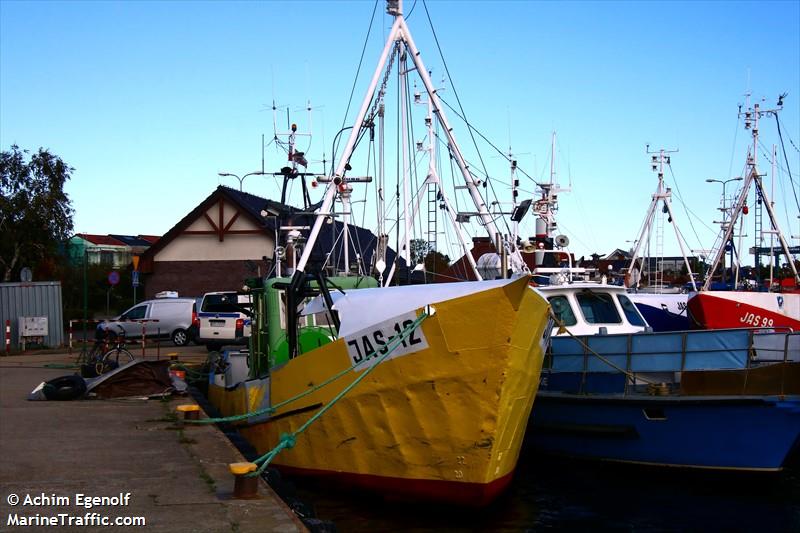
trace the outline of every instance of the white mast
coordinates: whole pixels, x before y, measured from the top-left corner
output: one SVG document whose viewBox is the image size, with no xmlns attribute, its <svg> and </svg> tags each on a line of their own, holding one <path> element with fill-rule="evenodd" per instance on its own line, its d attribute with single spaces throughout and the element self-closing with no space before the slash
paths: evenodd
<svg viewBox="0 0 800 533">
<path fill-rule="evenodd" d="M 776 108 L 767 110 L 761 110 L 759 104 L 755 104 L 752 109 L 748 108 L 744 113 L 745 121 L 745 129 L 752 129 L 753 144 L 747 158 L 747 165 L 749 169 L 740 194 L 731 213 L 722 241 L 709 270 L 709 274 L 703 286 L 702 290 L 708 290 L 712 275 L 720 264 L 725 252 L 725 243 L 730 240 L 736 222 L 746 202 L 750 186 L 754 183 L 761 193 L 763 205 L 766 209 L 772 226 L 772 231 L 778 238 L 796 281 L 800 284 L 800 276 L 794 264 L 793 257 L 775 216 L 769 196 L 763 186 L 761 179 L 763 175 L 759 174 L 757 163 L 758 159 L 757 155 L 759 130 L 758 124 L 760 116 L 769 115 L 776 115 L 782 108 L 782 98 L 780 98 Z"/>
<path fill-rule="evenodd" d="M 327 184 L 323 202 L 317 214 L 309 235 L 308 244 L 305 248 L 296 269 L 300 271 L 304 271 L 314 245 L 326 217 L 331 214 L 334 199 L 339 187 L 345 183 L 342 178 L 359 134 L 362 125 L 382 72 L 390 53 L 394 49 L 395 37 L 399 32 L 402 18 L 398 17 L 395 21 L 373 75 L 371 82 L 355 120 L 356 126 L 351 131 L 342 156 L 338 162 L 331 179 Z"/>
<path fill-rule="evenodd" d="M 428 152 L 429 163 L 426 179 L 415 196 L 412 218 L 418 213 L 422 198 L 427 186 L 435 186 L 439 197 L 454 229 L 464 254 L 477 280 L 483 279 L 479 272 L 474 258 L 470 252 L 468 241 L 463 235 L 440 179 L 436 167 L 436 138 L 434 133 L 432 116 L 433 112 L 432 104 L 430 99 L 423 103 L 419 98 L 419 94 L 415 94 L 415 103 L 426 104 L 428 109 L 425 121 L 429 143 L 428 147 L 422 147 L 420 142 L 419 150 Z M 396 269 L 394 264 L 382 286 L 388 286 L 391 282 Z M 407 241 L 408 232 L 402 241 Z"/>
<path fill-rule="evenodd" d="M 411 232 L 411 222 L 413 217 L 412 210 L 412 199 L 410 193 L 410 173 L 408 151 L 408 126 L 407 122 L 408 116 L 407 102 L 408 94 L 407 73 L 403 70 L 405 67 L 405 51 L 400 53 L 400 60 L 398 65 L 400 92 L 401 125 L 402 147 L 402 166 L 403 200 L 404 236 L 402 244 L 402 254 L 408 267 L 411 268 L 410 242 Z"/>
<path fill-rule="evenodd" d="M 678 152 L 678 150 L 666 150 L 662 148 L 657 152 L 651 152 L 648 145 L 646 150 L 648 154 L 659 154 L 651 156 L 651 169 L 657 172 L 658 182 L 656 191 L 652 196 L 652 200 L 637 240 L 635 241 L 628 272 L 632 272 L 637 260 L 642 243 L 646 240 L 649 244 L 653 223 L 657 214 L 658 205 L 662 202 L 673 228 L 693 288 L 696 292 L 697 287 L 681 234 L 671 206 L 671 189 L 664 187 L 664 164 L 670 165 L 670 154 Z M 656 230 L 656 255 L 658 260 L 656 279 L 657 291 L 661 292 L 662 285 L 660 276 L 663 272 L 663 226 L 658 226 Z M 632 280 L 636 289 L 640 282 Z M 648 272 L 650 258 L 648 252 Z"/>
<path fill-rule="evenodd" d="M 395 18 L 383 50 L 349 136 L 348 140 L 337 166 L 328 182 L 323 201 L 310 232 L 308 242 L 297 266 L 297 270 L 304 271 L 325 218 L 330 215 L 337 191 L 341 186 L 346 185 L 345 171 L 366 118 L 381 76 L 390 54 L 397 47 L 405 47 L 415 66 L 433 107 L 433 112 L 440 121 L 451 151 L 458 166 L 482 223 L 493 242 L 502 242 L 511 260 L 513 271 L 528 271 L 515 242 L 504 239 L 496 226 L 494 220 L 479 192 L 480 181 L 473 177 L 463 156 L 429 75 L 403 16 L 401 0 L 387 0 L 387 12 Z M 389 74 L 387 69 L 381 91 L 382 92 Z"/>
</svg>

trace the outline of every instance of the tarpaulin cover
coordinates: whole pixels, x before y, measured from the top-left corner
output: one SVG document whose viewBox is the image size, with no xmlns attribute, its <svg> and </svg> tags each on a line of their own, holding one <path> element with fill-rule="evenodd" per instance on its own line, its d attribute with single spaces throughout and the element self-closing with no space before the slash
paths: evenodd
<svg viewBox="0 0 800 533">
<path fill-rule="evenodd" d="M 370 288 L 341 292 L 332 291 L 333 309 L 338 311 L 341 322 L 339 336 L 346 336 L 375 324 L 428 305 L 507 285 L 513 283 L 516 279 L 503 279 L 490 281 L 449 283 L 395 287 Z M 303 316 L 324 311 L 324 304 L 321 298 L 317 297 L 307 304 L 302 312 Z"/>
<path fill-rule="evenodd" d="M 614 368 L 584 348 L 581 342 L 586 343 L 591 350 L 601 355 L 618 367 L 635 372 L 663 372 L 706 369 L 738 369 L 746 366 L 751 335 L 745 330 L 710 330 L 673 333 L 647 333 L 624 335 L 600 335 L 579 337 L 580 341 L 569 337 L 552 338 L 553 370 L 568 372 L 617 372 Z"/>
<path fill-rule="evenodd" d="M 87 394 L 95 394 L 98 398 L 105 399 L 138 396 L 149 396 L 167 393 L 172 390 L 173 384 L 169 374 L 170 361 L 166 360 L 160 361 L 150 361 L 141 360 L 131 362 L 88 382 Z"/>
</svg>

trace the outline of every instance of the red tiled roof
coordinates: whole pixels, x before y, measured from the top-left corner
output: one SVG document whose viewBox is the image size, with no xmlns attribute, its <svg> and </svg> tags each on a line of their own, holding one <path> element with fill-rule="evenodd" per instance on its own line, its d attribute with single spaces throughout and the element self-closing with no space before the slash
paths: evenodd
<svg viewBox="0 0 800 533">
<path fill-rule="evenodd" d="M 94 244 L 99 245 L 126 246 L 128 246 L 125 243 L 107 235 L 99 235 L 79 233 L 78 236 Z"/>
</svg>

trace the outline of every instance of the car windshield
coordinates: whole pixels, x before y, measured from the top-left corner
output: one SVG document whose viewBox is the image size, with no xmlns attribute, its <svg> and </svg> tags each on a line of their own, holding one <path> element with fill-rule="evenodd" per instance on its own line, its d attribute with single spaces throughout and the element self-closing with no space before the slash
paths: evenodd
<svg viewBox="0 0 800 533">
<path fill-rule="evenodd" d="M 616 324 L 623 323 L 618 312 L 613 299 L 609 293 L 598 293 L 590 290 L 586 290 L 576 295 L 581 310 L 586 321 L 593 324 L 604 324 L 602 323 Z"/>
<path fill-rule="evenodd" d="M 636 307 L 627 296 L 620 294 L 618 297 L 624 313 L 629 323 L 635 326 L 646 326 L 646 323 Z"/>
<path fill-rule="evenodd" d="M 204 297 L 201 310 L 202 312 L 219 313 L 230 313 L 241 312 L 241 308 L 248 305 L 245 303 L 237 303 L 237 293 L 225 293 L 223 294 L 209 294 Z"/>
</svg>

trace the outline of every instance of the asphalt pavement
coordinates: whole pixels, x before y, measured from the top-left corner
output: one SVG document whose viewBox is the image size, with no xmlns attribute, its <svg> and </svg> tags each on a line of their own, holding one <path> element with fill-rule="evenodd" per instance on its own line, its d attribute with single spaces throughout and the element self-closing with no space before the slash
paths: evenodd
<svg viewBox="0 0 800 533">
<path fill-rule="evenodd" d="M 102 531 L 195 532 L 305 531 L 303 524 L 261 479 L 257 499 L 237 500 L 232 497 L 234 479 L 227 468 L 229 463 L 245 461 L 239 452 L 215 426 L 189 426 L 179 430 L 172 414 L 179 403 L 193 403 L 192 398 L 131 400 L 27 401 L 28 393 L 41 382 L 75 372 L 64 367 L 75 361 L 76 354 L 43 353 L 0 357 L 0 531 Z M 173 353 L 183 362 L 200 362 L 207 356 L 204 346 L 177 347 L 171 346 L 161 350 L 161 359 Z M 156 359 L 156 353 L 148 349 L 147 359 Z"/>
</svg>

